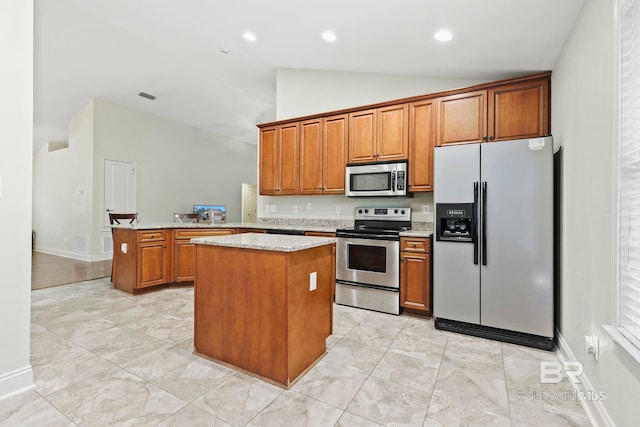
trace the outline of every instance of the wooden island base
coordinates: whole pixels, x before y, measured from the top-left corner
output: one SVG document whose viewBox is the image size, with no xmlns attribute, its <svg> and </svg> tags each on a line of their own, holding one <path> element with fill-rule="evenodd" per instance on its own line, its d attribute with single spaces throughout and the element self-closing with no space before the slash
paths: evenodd
<svg viewBox="0 0 640 427">
<path fill-rule="evenodd" d="M 239 368 L 287 388 L 326 352 L 326 338 L 331 334 L 332 322 L 331 280 L 332 248 L 330 244 L 292 252 L 284 252 L 197 244 L 196 249 L 196 263 L 194 341 L 196 352 L 208 357 Z M 314 272 L 316 289 L 310 290 Z"/>
</svg>

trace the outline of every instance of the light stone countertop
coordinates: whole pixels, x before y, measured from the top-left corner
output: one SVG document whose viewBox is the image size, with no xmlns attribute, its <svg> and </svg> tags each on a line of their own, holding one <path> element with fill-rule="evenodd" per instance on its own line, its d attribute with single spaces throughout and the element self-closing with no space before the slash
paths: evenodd
<svg viewBox="0 0 640 427">
<path fill-rule="evenodd" d="M 269 225 L 250 223 L 141 223 L 139 224 L 131 224 L 111 225 L 112 228 L 142 230 L 146 230 L 170 228 L 191 228 L 198 229 L 203 228 L 207 229 L 214 228 L 228 229 L 233 228 L 258 229 L 291 230 L 310 231 L 334 233 L 336 228 L 317 226 L 285 225 Z"/>
<path fill-rule="evenodd" d="M 421 238 L 431 237 L 433 233 L 432 231 L 422 230 L 410 230 L 406 231 L 402 231 L 400 234 L 401 237 L 423 237 Z"/>
<path fill-rule="evenodd" d="M 220 236 L 204 237 L 191 239 L 191 243 L 197 244 L 230 247 L 236 248 L 251 249 L 285 252 L 293 252 L 336 243 L 336 238 L 304 236 L 281 235 L 257 233 L 245 233 L 240 234 Z"/>
</svg>

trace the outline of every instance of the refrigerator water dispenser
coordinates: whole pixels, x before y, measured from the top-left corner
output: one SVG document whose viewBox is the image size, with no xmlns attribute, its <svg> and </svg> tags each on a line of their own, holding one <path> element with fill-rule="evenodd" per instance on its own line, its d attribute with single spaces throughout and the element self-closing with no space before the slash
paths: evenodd
<svg viewBox="0 0 640 427">
<path fill-rule="evenodd" d="M 471 243 L 474 241 L 475 220 L 474 209 L 474 203 L 440 203 L 436 205 L 436 241 L 466 242 Z"/>
</svg>

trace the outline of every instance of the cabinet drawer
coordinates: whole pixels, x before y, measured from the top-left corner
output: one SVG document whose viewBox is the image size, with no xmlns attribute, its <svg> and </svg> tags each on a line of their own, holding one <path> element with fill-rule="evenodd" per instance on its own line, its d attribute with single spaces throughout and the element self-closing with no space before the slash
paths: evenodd
<svg viewBox="0 0 640 427">
<path fill-rule="evenodd" d="M 165 234 L 164 230 L 161 229 L 157 230 L 153 230 L 137 231 L 137 242 L 141 242 L 160 241 L 165 240 Z"/>
<path fill-rule="evenodd" d="M 405 252 L 424 253 L 429 253 L 429 238 L 421 238 L 405 237 L 401 237 L 401 251 Z"/>
<path fill-rule="evenodd" d="M 175 239 L 190 239 L 200 237 L 214 236 L 225 235 L 233 234 L 233 230 L 229 229 L 175 229 Z"/>
</svg>

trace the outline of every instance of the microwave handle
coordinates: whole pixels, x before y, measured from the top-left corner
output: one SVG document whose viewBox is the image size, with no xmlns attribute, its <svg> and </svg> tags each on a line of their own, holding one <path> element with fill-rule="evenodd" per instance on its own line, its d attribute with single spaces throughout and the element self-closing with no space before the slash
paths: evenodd
<svg viewBox="0 0 640 427">
<path fill-rule="evenodd" d="M 394 171 L 391 172 L 391 177 L 392 191 L 395 192 L 396 190 L 396 172 Z"/>
</svg>

